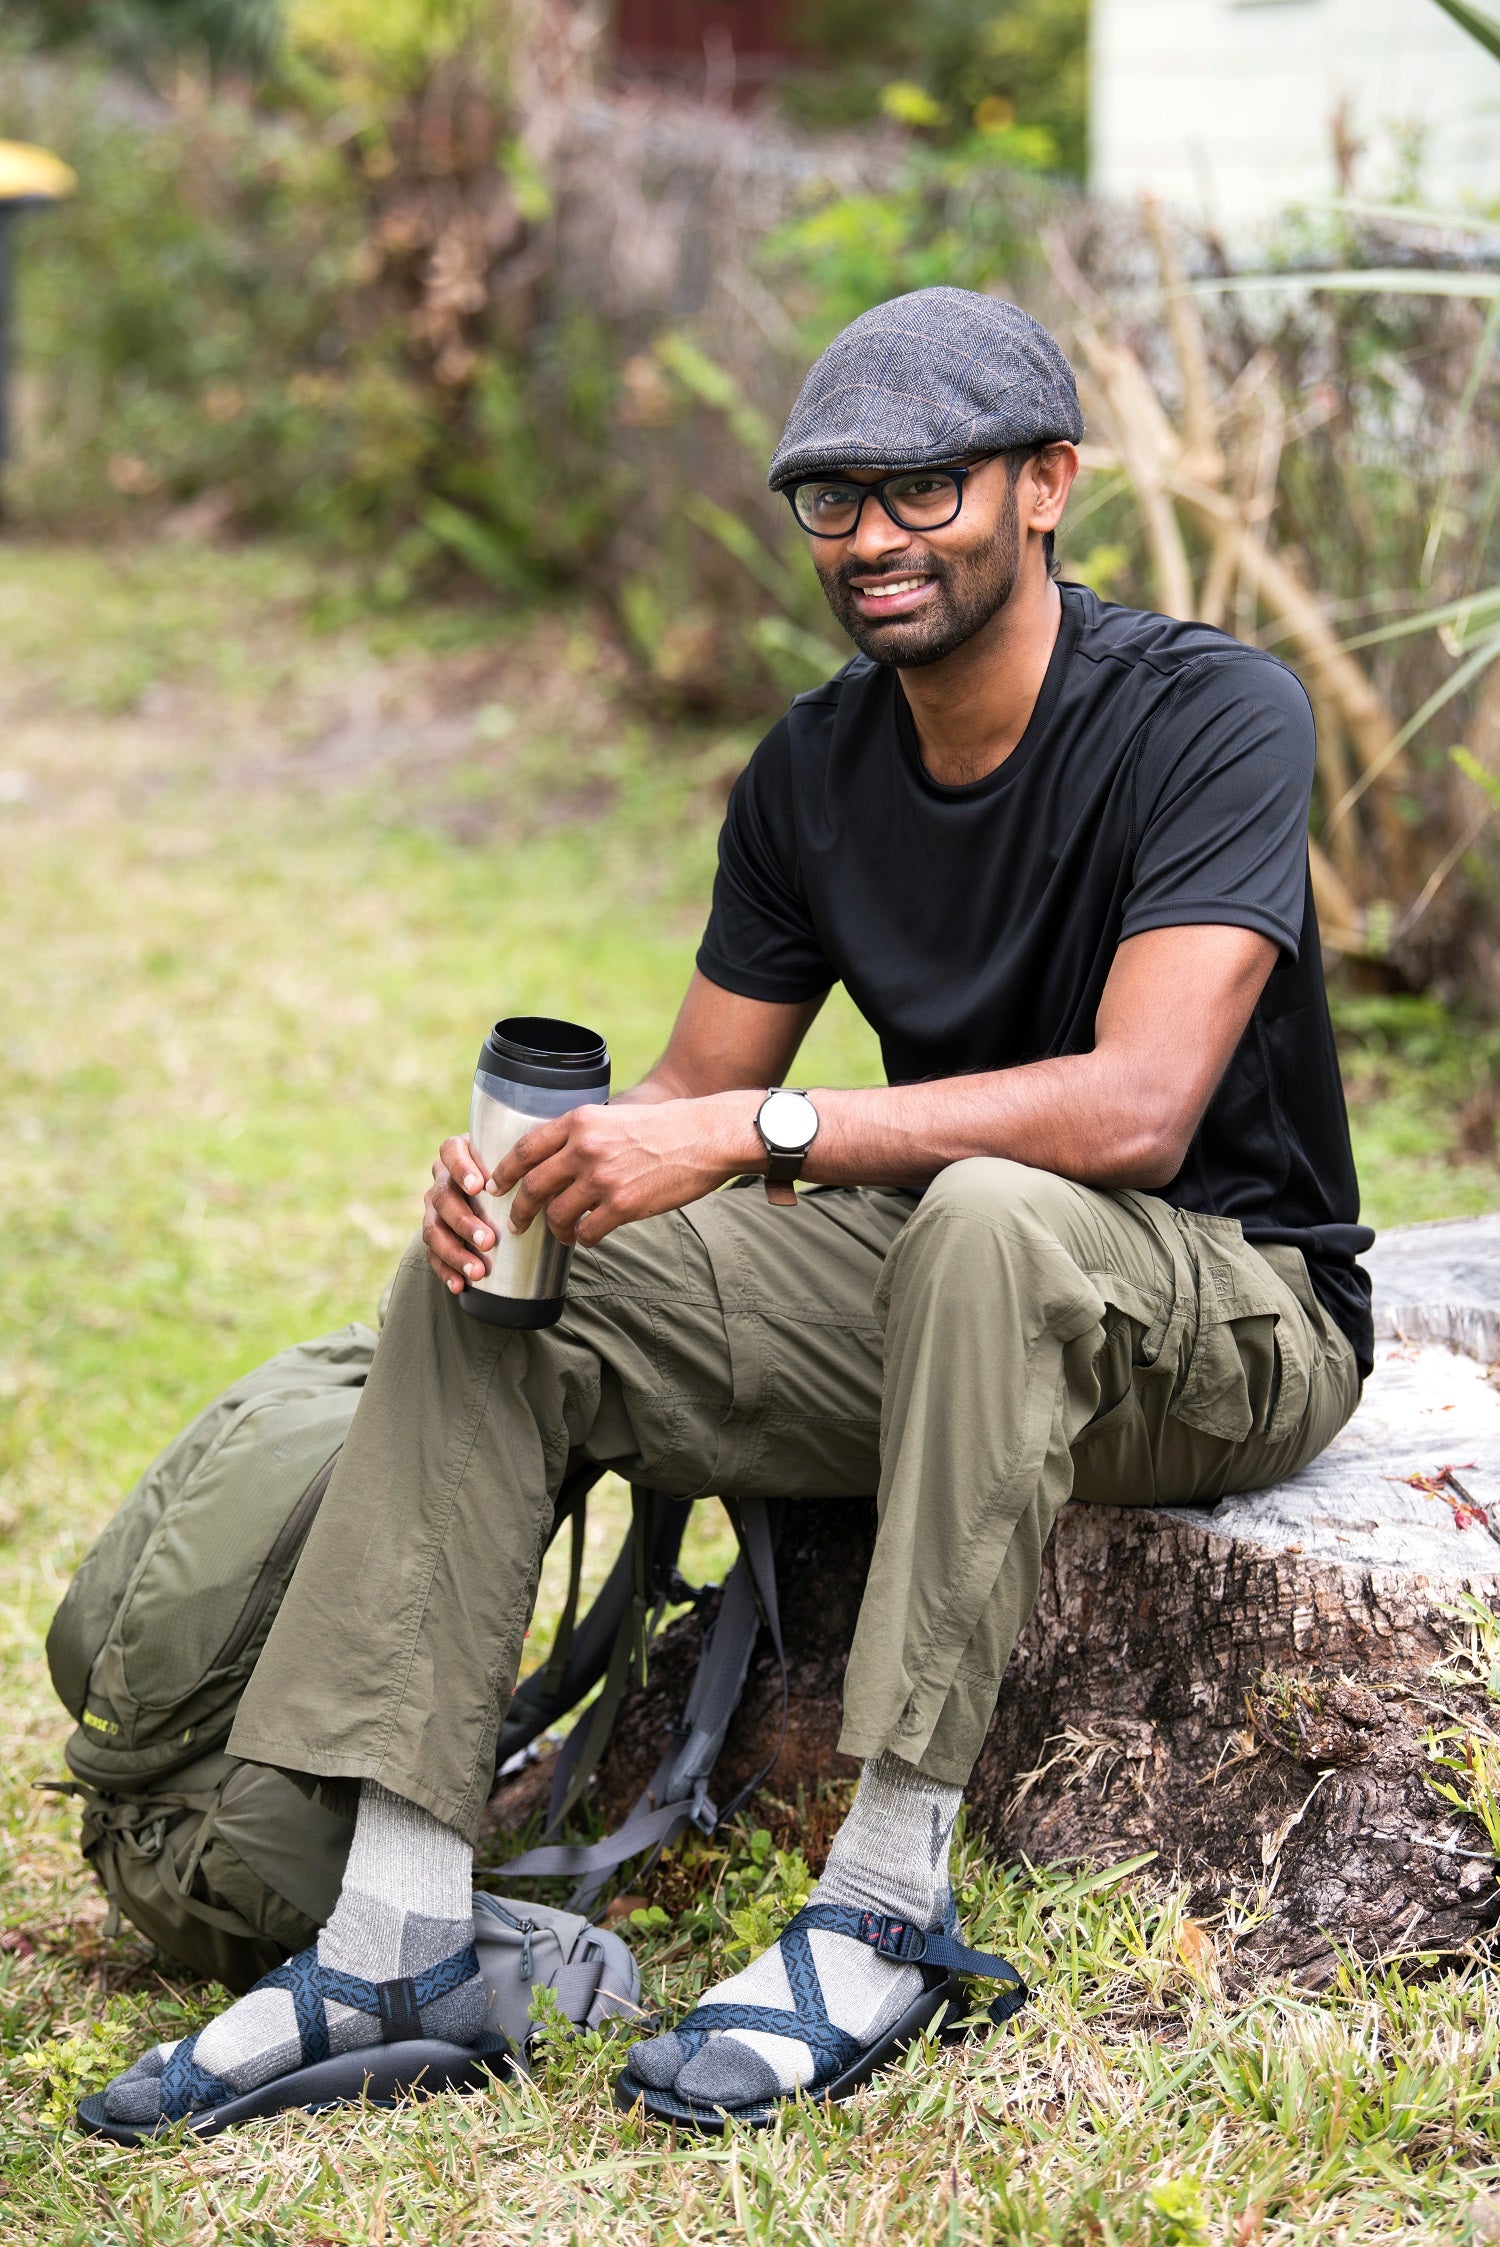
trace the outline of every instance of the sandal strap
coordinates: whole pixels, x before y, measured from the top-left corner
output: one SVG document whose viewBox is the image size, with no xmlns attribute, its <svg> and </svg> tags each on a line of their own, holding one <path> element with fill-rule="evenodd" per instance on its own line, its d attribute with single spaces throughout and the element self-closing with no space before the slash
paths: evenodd
<svg viewBox="0 0 1500 2247">
<path fill-rule="evenodd" d="M 894 1963 L 918 1965 L 930 1988 L 957 1972 L 978 1975 L 1000 1983 L 1001 1993 L 988 2010 L 998 2024 L 1020 2008 L 1030 1992 L 1015 1967 L 1002 1956 L 974 1950 L 956 1938 L 956 1911 L 951 1907 L 939 1928 L 924 1930 L 909 1921 L 859 1907 L 814 1903 L 796 1913 L 778 1940 L 794 2010 L 728 2001 L 698 2005 L 674 2031 L 693 2057 L 712 2033 L 741 2028 L 796 2039 L 807 2045 L 816 2063 L 810 2091 L 854 2062 L 866 2048 L 829 2020 L 810 1940 L 813 1932 L 828 1932 L 863 1942 Z"/>
<path fill-rule="evenodd" d="M 301 2049 L 301 2067 L 313 2066 L 331 2056 L 325 1999 L 380 2018 L 382 2042 L 394 2043 L 422 2037 L 420 2010 L 480 1974 L 477 1951 L 473 1944 L 415 1975 L 378 1983 L 320 1965 L 313 1945 L 261 1978 L 254 1988 L 282 1988 L 292 1995 Z M 232 2086 L 202 2067 L 195 2058 L 198 2035 L 180 2042 L 164 2064 L 160 2081 L 162 2119 L 174 2122 L 200 2110 L 218 2106 L 238 2096 Z"/>
<path fill-rule="evenodd" d="M 895 1962 L 912 1963 L 947 1974 L 966 1973 L 997 1981 L 1003 1987 L 990 2012 L 998 2022 L 1017 2010 L 1030 1994 L 1027 1986 L 1015 1967 L 1004 1956 L 974 1950 L 956 1938 L 956 1912 L 951 1908 L 939 1928 L 924 1930 L 910 1921 L 858 1907 L 813 1903 L 800 1910 L 787 1928 L 821 1929 L 860 1941 Z"/>
<path fill-rule="evenodd" d="M 816 2019 L 800 2007 L 796 2011 L 739 2004 L 709 2005 L 696 2009 L 677 2030 L 679 2037 L 688 2034 L 694 2039 L 689 2054 L 694 2057 L 712 2033 L 732 2028 L 754 2030 L 806 2043 L 815 2063 L 813 2084 L 838 2072 L 858 2058 L 863 2046 L 828 2020 L 819 1991 Z"/>
<path fill-rule="evenodd" d="M 201 2066 L 194 2056 L 198 2038 L 196 2034 L 179 2043 L 164 2064 L 160 2079 L 162 2120 L 175 2122 L 200 2109 L 216 2106 L 236 2096 L 231 2086 Z"/>
<path fill-rule="evenodd" d="M 809 1936 L 822 1922 L 804 1912 L 796 1915 L 779 1937 L 779 1948 L 793 2002 L 793 2010 L 736 2002 L 711 2002 L 694 2009 L 678 2027 L 677 2035 L 691 2039 L 694 2054 L 712 2033 L 730 2029 L 747 2029 L 797 2040 L 807 2045 L 814 2061 L 812 2090 L 856 2061 L 865 2047 L 830 2020 Z"/>
<path fill-rule="evenodd" d="M 331 2056 L 325 2000 L 337 2003 L 379 2019 L 383 2043 L 402 2042 L 422 2037 L 420 2010 L 479 1975 L 481 1970 L 473 1943 L 414 1976 L 377 1982 L 323 1965 L 313 1945 L 264 1976 L 256 1988 L 283 1988 L 292 1995 L 302 2052 L 301 2065 L 312 2066 Z"/>
</svg>

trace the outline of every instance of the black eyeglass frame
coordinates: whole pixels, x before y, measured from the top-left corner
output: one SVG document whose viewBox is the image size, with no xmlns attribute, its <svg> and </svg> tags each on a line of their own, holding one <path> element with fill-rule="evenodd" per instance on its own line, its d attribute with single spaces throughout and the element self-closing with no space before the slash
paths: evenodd
<svg viewBox="0 0 1500 2247">
<path fill-rule="evenodd" d="M 798 492 L 811 485 L 842 480 L 828 475 L 798 478 L 784 489 L 799 529 L 811 537 L 825 540 L 853 538 L 857 533 L 866 500 L 876 497 L 890 520 L 903 530 L 919 533 L 944 528 L 956 520 L 962 509 L 965 480 L 978 468 L 1003 455 L 995 452 L 960 464 L 933 463 L 900 471 L 866 485 L 850 485 L 861 493 L 853 521 L 845 531 L 815 531 L 801 518 L 796 502 Z M 924 473 L 939 474 L 952 480 L 955 486 L 955 504 L 951 514 L 939 522 L 907 523 L 899 516 L 886 495 L 891 485 Z"/>
</svg>

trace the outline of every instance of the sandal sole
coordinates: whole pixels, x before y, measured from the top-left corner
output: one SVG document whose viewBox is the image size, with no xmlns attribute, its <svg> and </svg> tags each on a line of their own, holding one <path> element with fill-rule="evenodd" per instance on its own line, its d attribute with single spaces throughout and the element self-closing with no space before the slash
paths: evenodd
<svg viewBox="0 0 1500 2247">
<path fill-rule="evenodd" d="M 783 2108 L 799 2099 L 817 2105 L 845 2102 L 937 2022 L 941 2041 L 955 2041 L 967 2030 L 970 1999 L 966 1987 L 957 1978 L 921 1993 L 887 2033 L 847 2068 L 824 2084 L 792 2093 L 771 2103 L 742 2108 L 702 2107 L 670 2090 L 660 2090 L 638 2081 L 627 2066 L 615 2083 L 615 2104 L 627 2113 L 639 2107 L 652 2119 L 713 2136 L 723 2135 L 730 2123 L 756 2129 L 769 2128 Z"/>
<path fill-rule="evenodd" d="M 135 2125 L 110 2119 L 101 2092 L 83 2100 L 76 2111 L 80 2130 L 120 2145 L 139 2146 L 184 2127 L 196 2137 L 209 2137 L 243 2122 L 297 2110 L 313 2113 L 364 2100 L 375 2106 L 390 2106 L 403 2096 L 427 2097 L 446 2092 L 473 2093 L 495 2078 L 517 2072 L 516 2051 L 505 2039 L 497 2037 L 462 2046 L 428 2038 L 365 2048 L 290 2072 L 216 2107 L 200 2109 L 177 2121 Z"/>
</svg>

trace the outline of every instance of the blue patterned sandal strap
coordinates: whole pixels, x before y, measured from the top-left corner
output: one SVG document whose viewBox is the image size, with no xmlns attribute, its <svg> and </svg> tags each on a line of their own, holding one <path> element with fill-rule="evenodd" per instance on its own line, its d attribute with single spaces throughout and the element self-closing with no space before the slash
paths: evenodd
<svg viewBox="0 0 1500 2247">
<path fill-rule="evenodd" d="M 199 2065 L 194 2055 L 198 2039 L 197 2034 L 179 2043 L 164 2064 L 161 2076 L 161 2116 L 164 2121 L 174 2122 L 203 2109 L 215 2107 L 237 2096 L 231 2086 Z"/>
<path fill-rule="evenodd" d="M 255 1985 L 256 1989 L 274 1988 L 288 1992 L 292 1998 L 301 2051 L 300 2065 L 304 2067 L 318 2064 L 331 2056 L 324 1999 L 329 1978 L 317 1959 L 316 1946 L 310 1946 L 267 1974 Z"/>
<path fill-rule="evenodd" d="M 381 2021 L 382 2041 L 397 2042 L 422 2036 L 419 2011 L 480 1974 L 477 1951 L 472 1943 L 413 1977 L 395 1977 L 380 1983 L 321 1963 L 314 1945 L 264 1976 L 256 1988 L 281 1988 L 292 1994 L 302 2048 L 302 2065 L 312 2065 L 330 2056 L 325 2000 L 359 2011 Z"/>
</svg>

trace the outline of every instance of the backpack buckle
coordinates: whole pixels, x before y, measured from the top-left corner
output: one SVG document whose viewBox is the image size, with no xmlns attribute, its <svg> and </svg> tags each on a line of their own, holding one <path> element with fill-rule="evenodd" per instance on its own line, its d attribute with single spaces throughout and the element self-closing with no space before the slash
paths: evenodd
<svg viewBox="0 0 1500 2247">
<path fill-rule="evenodd" d="M 700 1779 L 695 1786 L 692 1805 L 689 1815 L 689 1823 L 706 1837 L 712 1835 L 718 1825 L 719 1817 L 717 1807 L 707 1793 L 706 1781 Z"/>
</svg>

